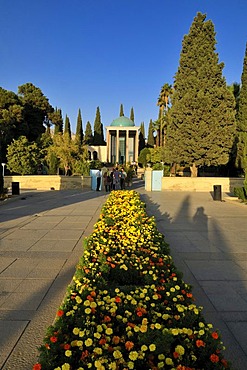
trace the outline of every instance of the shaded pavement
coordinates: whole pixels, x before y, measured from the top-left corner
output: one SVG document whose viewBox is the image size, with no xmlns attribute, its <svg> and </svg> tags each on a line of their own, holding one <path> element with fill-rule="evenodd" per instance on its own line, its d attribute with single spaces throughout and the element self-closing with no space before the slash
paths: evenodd
<svg viewBox="0 0 247 370">
<path fill-rule="evenodd" d="M 0 361 L 0 369 L 5 370 L 31 370 L 37 358 L 37 349 L 42 342 L 46 329 L 53 321 L 58 308 L 75 271 L 76 265 L 82 253 L 82 239 L 93 231 L 93 226 L 98 219 L 102 206 L 108 197 L 105 193 L 88 190 L 74 191 L 36 192 L 26 193 L 0 204 Z M 212 323 L 221 332 L 223 341 L 227 348 L 226 357 L 231 360 L 235 370 L 245 370 L 247 366 L 247 206 L 236 202 L 213 201 L 211 194 L 192 192 L 145 192 L 143 182 L 138 182 L 132 186 L 141 194 L 142 200 L 146 202 L 148 214 L 155 216 L 159 230 L 165 235 L 166 241 L 170 244 L 171 254 L 179 270 L 183 272 L 185 282 L 193 284 L 193 292 L 196 299 L 196 304 L 204 307 L 203 313 L 207 321 Z"/>
</svg>

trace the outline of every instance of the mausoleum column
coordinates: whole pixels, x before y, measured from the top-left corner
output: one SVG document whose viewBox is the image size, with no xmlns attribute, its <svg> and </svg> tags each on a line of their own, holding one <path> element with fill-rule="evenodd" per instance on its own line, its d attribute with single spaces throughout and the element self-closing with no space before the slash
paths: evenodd
<svg viewBox="0 0 247 370">
<path fill-rule="evenodd" d="M 116 132 L 116 162 L 119 163 L 119 130 L 117 127 Z"/>
</svg>

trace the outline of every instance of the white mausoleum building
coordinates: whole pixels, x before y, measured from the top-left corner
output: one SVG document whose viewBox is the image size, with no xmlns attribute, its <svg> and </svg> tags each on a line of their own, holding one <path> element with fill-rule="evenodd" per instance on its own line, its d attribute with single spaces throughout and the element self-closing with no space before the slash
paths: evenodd
<svg viewBox="0 0 247 370">
<path fill-rule="evenodd" d="M 139 132 L 139 127 L 136 127 L 133 121 L 128 118 L 124 116 L 120 116 L 111 122 L 110 126 L 106 126 L 106 156 L 107 154 L 106 162 L 111 163 L 117 163 L 121 164 L 128 163 L 138 162 L 138 154 Z"/>
</svg>

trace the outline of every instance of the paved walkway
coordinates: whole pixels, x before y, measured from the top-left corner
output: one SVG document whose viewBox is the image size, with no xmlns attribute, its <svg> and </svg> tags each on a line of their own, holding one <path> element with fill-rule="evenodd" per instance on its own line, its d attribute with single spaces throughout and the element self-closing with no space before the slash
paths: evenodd
<svg viewBox="0 0 247 370">
<path fill-rule="evenodd" d="M 37 193 L 25 193 L 0 204 L 0 370 L 30 370 L 37 357 L 37 348 L 42 342 L 46 328 L 53 322 L 55 314 L 75 271 L 75 267 L 82 253 L 82 241 L 85 236 L 90 234 L 99 215 L 101 208 L 107 197 L 104 192 L 84 191 L 60 191 Z M 220 329 L 224 343 L 227 348 L 227 358 L 231 360 L 235 370 L 246 370 L 247 366 L 247 207 L 237 202 L 224 202 L 214 201 L 209 193 L 161 192 L 146 192 L 141 183 L 135 187 L 147 205 L 147 212 L 155 216 L 159 228 L 169 243 L 176 266 L 184 273 L 184 280 L 192 284 L 197 305 L 203 305 L 206 319 Z"/>
</svg>

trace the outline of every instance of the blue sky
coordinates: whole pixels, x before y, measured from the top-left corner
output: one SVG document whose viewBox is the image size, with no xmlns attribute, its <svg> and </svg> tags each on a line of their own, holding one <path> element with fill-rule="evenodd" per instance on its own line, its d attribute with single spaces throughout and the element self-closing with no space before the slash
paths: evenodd
<svg viewBox="0 0 247 370">
<path fill-rule="evenodd" d="M 81 109 L 84 130 L 88 120 L 93 127 L 97 105 L 100 107 L 102 123 L 107 127 L 119 114 L 120 103 L 124 105 L 124 115 L 129 116 L 131 108 L 134 107 L 135 122 L 138 126 L 144 121 L 147 129 L 150 119 L 157 120 L 158 110 L 156 104 L 162 85 L 167 82 L 171 84 L 178 67 L 183 38 L 189 29 L 198 11 L 203 13 L 214 23 L 217 43 L 216 50 L 219 55 L 219 61 L 225 64 L 223 73 L 228 84 L 240 82 L 247 39 L 247 0 L 241 0 L 101 0 L 2 0 L 0 14 L 0 86 L 7 90 L 17 92 L 20 85 L 30 82 L 41 89 L 53 107 L 62 108 L 63 118 L 67 114 L 70 119 L 72 129 L 75 130 L 78 109 Z"/>
</svg>

